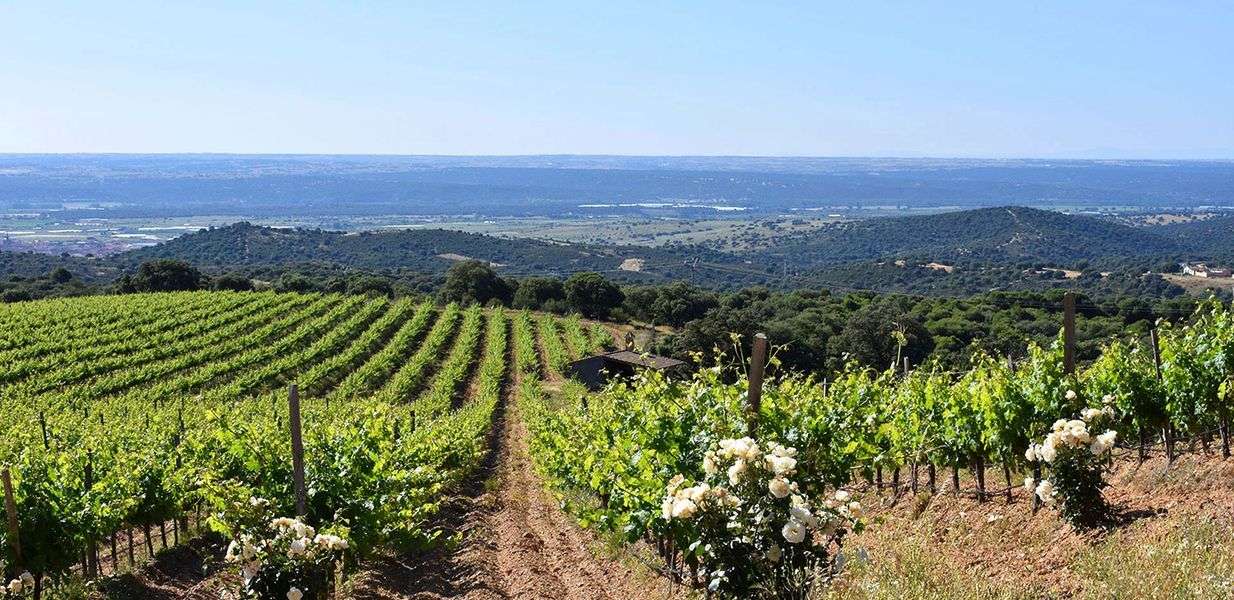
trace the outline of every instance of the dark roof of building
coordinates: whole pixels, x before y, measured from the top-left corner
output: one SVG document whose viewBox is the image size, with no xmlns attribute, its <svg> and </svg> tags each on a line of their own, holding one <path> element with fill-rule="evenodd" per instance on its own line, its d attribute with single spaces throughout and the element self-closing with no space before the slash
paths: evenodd
<svg viewBox="0 0 1234 600">
<path fill-rule="evenodd" d="M 683 361 L 667 357 L 649 354 L 642 354 L 627 350 L 619 350 L 610 353 L 599 355 L 599 358 L 636 366 L 657 369 L 667 369 L 686 364 Z"/>
</svg>

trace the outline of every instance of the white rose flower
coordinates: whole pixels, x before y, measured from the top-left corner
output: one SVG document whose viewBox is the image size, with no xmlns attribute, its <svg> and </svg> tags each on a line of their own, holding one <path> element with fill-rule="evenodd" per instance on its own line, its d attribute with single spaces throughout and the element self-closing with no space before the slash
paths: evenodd
<svg viewBox="0 0 1234 600">
<path fill-rule="evenodd" d="M 1092 439 L 1085 423 L 1080 420 L 1073 420 L 1068 423 L 1067 432 L 1070 436 L 1070 445 L 1078 447 L 1088 444 Z"/>
<path fill-rule="evenodd" d="M 680 492 L 681 496 L 698 503 L 705 499 L 711 490 L 710 484 L 704 483 L 699 485 L 684 489 Z"/>
<path fill-rule="evenodd" d="M 1103 396 L 1103 404 L 1109 405 L 1114 403 L 1116 399 L 1115 395 L 1111 394 L 1107 394 Z"/>
<path fill-rule="evenodd" d="M 728 479 L 731 485 L 737 485 L 740 483 L 742 474 L 747 470 L 746 460 L 738 458 L 729 468 L 727 472 Z"/>
<path fill-rule="evenodd" d="M 779 444 L 773 443 L 771 447 L 772 449 L 772 454 L 781 457 L 795 457 L 797 453 L 796 448 L 783 446 Z"/>
<path fill-rule="evenodd" d="M 847 491 L 843 490 L 837 490 L 834 495 L 834 499 L 839 502 L 843 503 L 849 501 L 850 495 Z"/>
<path fill-rule="evenodd" d="M 1081 419 L 1086 422 L 1090 422 L 1094 419 L 1104 414 L 1101 410 L 1093 408 L 1084 408 L 1081 412 Z"/>
<path fill-rule="evenodd" d="M 1077 395 L 1074 390 L 1067 390 L 1065 394 L 1066 400 L 1071 401 L 1076 399 Z"/>
<path fill-rule="evenodd" d="M 1024 486 L 1025 490 L 1029 493 L 1034 493 L 1036 486 L 1036 481 L 1031 477 L 1026 477 L 1024 480 Z"/>
<path fill-rule="evenodd" d="M 768 487 L 770 493 L 777 498 L 784 498 L 790 493 L 789 484 L 785 479 L 778 477 L 769 480 Z"/>
<path fill-rule="evenodd" d="M 35 583 L 35 579 L 33 575 L 28 571 L 24 571 L 20 574 L 19 578 L 22 583 L 24 588 L 33 590 Z"/>
<path fill-rule="evenodd" d="M 1030 443 L 1025 452 L 1024 456 L 1028 462 L 1035 462 L 1038 458 L 1036 445 Z"/>
<path fill-rule="evenodd" d="M 12 595 L 21 595 L 23 585 L 20 579 L 13 579 L 8 583 L 7 587 L 9 591 Z"/>
<path fill-rule="evenodd" d="M 1049 464 L 1053 463 L 1053 462 L 1057 456 L 1056 441 L 1057 437 L 1054 433 L 1046 437 L 1042 445 L 1037 448 L 1037 453 L 1041 460 Z"/>
<path fill-rule="evenodd" d="M 801 507 L 792 507 L 789 512 L 790 514 L 791 520 L 800 522 L 812 528 L 817 527 L 818 521 L 817 517 L 808 510 Z"/>
<path fill-rule="evenodd" d="M 1094 439 L 1090 446 L 1090 450 L 1093 455 L 1100 456 L 1112 449 L 1115 444 L 1117 432 L 1109 430 Z"/>
<path fill-rule="evenodd" d="M 295 587 L 289 589 L 286 595 L 287 600 L 302 600 L 303 596 L 303 592 L 299 589 Z"/>
<path fill-rule="evenodd" d="M 714 475 L 718 472 L 718 468 L 716 464 L 712 453 L 708 452 L 704 457 L 703 462 L 703 469 L 706 475 L 710 476 Z"/>
<path fill-rule="evenodd" d="M 1036 494 L 1041 501 L 1046 505 L 1053 505 L 1055 501 L 1054 490 L 1054 486 L 1049 480 L 1043 480 L 1036 486 Z"/>
<path fill-rule="evenodd" d="M 291 542 L 288 552 L 289 557 L 295 557 L 304 554 L 307 545 L 305 539 L 300 538 Z"/>
<path fill-rule="evenodd" d="M 672 518 L 691 519 L 697 510 L 697 506 L 692 500 L 686 499 L 675 500 L 672 507 L 671 514 Z"/>
<path fill-rule="evenodd" d="M 862 505 L 856 501 L 852 501 L 847 505 L 850 514 L 853 519 L 861 519 L 864 514 Z"/>
<path fill-rule="evenodd" d="M 662 504 L 662 516 L 663 520 L 667 521 L 672 518 L 672 513 L 674 502 L 673 497 L 669 496 L 665 498 Z"/>
<path fill-rule="evenodd" d="M 1053 423 L 1052 427 L 1052 431 L 1057 433 L 1062 431 L 1066 426 L 1068 421 L 1065 419 L 1058 419 Z"/>
<path fill-rule="evenodd" d="M 782 535 L 788 543 L 796 544 L 802 542 L 805 538 L 807 532 L 805 526 L 800 522 L 795 520 L 791 520 L 782 527 Z"/>
<path fill-rule="evenodd" d="M 797 462 L 795 458 L 783 456 L 768 455 L 764 458 L 768 468 L 777 475 L 791 475 L 795 469 Z"/>
</svg>

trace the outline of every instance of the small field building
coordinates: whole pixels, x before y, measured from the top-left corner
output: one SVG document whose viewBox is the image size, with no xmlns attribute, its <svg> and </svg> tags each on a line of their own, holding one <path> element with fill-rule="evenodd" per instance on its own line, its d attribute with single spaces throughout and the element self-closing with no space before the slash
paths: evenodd
<svg viewBox="0 0 1234 600">
<path fill-rule="evenodd" d="M 576 379 L 592 390 L 597 390 L 603 387 L 612 376 L 631 376 L 641 369 L 652 369 L 660 371 L 681 372 L 685 370 L 686 362 L 677 359 L 649 354 L 642 354 L 628 350 L 620 350 L 588 357 L 569 363 L 566 374 Z"/>
</svg>

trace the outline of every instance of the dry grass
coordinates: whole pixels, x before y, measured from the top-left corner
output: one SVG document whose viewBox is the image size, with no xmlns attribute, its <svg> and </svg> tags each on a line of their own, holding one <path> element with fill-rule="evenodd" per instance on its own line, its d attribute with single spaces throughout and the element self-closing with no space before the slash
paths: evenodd
<svg viewBox="0 0 1234 600">
<path fill-rule="evenodd" d="M 943 495 L 902 496 L 893 503 L 889 497 L 867 497 L 864 502 L 872 509 L 869 530 L 848 540 L 845 556 L 856 557 L 860 548 L 871 558 L 865 563 L 851 559 L 845 572 L 822 597 L 836 600 L 896 598 L 916 599 L 1141 598 L 1151 599 L 1234 598 L 1234 460 L 1188 455 L 1168 467 L 1157 458 L 1140 467 L 1129 457 L 1119 461 L 1106 497 L 1115 505 L 1120 524 L 1107 530 L 1079 532 L 1064 524 L 1052 510 L 1031 511 L 1027 494 L 1018 489 L 1009 505 L 1003 498 L 985 503 Z"/>
</svg>

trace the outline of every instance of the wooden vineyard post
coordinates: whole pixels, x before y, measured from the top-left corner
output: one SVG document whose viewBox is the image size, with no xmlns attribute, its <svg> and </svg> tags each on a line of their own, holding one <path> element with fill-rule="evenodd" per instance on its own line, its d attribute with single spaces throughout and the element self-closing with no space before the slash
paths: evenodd
<svg viewBox="0 0 1234 600">
<path fill-rule="evenodd" d="M 15 561 L 19 567 L 22 563 L 22 552 L 19 535 L 19 526 L 10 470 L 6 467 L 0 474 L 3 483 L 4 503 L 7 520 L 8 536 Z"/>
<path fill-rule="evenodd" d="M 44 411 L 40 411 L 39 416 L 39 420 L 44 448 L 45 451 L 50 449 L 48 430 Z"/>
<path fill-rule="evenodd" d="M 88 579 L 93 579 L 97 577 L 99 568 L 97 554 L 97 542 L 92 535 L 87 541 L 86 558 L 86 573 Z M 93 468 L 92 451 L 87 451 L 87 461 L 84 472 L 84 489 L 87 494 L 93 486 Z"/>
<path fill-rule="evenodd" d="M 293 477 L 297 516 L 302 517 L 307 516 L 304 476 L 303 447 L 301 425 L 301 415 L 297 384 L 292 384 L 289 388 L 289 420 L 291 436 L 293 467 Z"/>
<path fill-rule="evenodd" d="M 1075 296 L 1073 292 L 1068 291 L 1064 295 L 1063 299 L 1064 317 L 1063 325 L 1064 343 L 1064 370 L 1066 374 L 1071 375 L 1075 374 L 1075 323 L 1076 313 Z"/>
<path fill-rule="evenodd" d="M 1156 378 L 1159 382 L 1163 379 L 1159 338 L 1157 330 L 1155 326 L 1150 332 L 1150 339 L 1152 348 Z M 1165 443 L 1168 464 L 1172 464 L 1174 457 L 1174 448 L 1173 429 L 1167 418 L 1167 421 L 1163 430 L 1163 435 Z"/>
<path fill-rule="evenodd" d="M 756 437 L 759 416 L 761 408 L 761 399 L 763 378 L 768 344 L 766 335 L 762 333 L 757 333 L 754 338 L 748 382 L 747 423 L 747 433 L 751 438 Z"/>
</svg>

